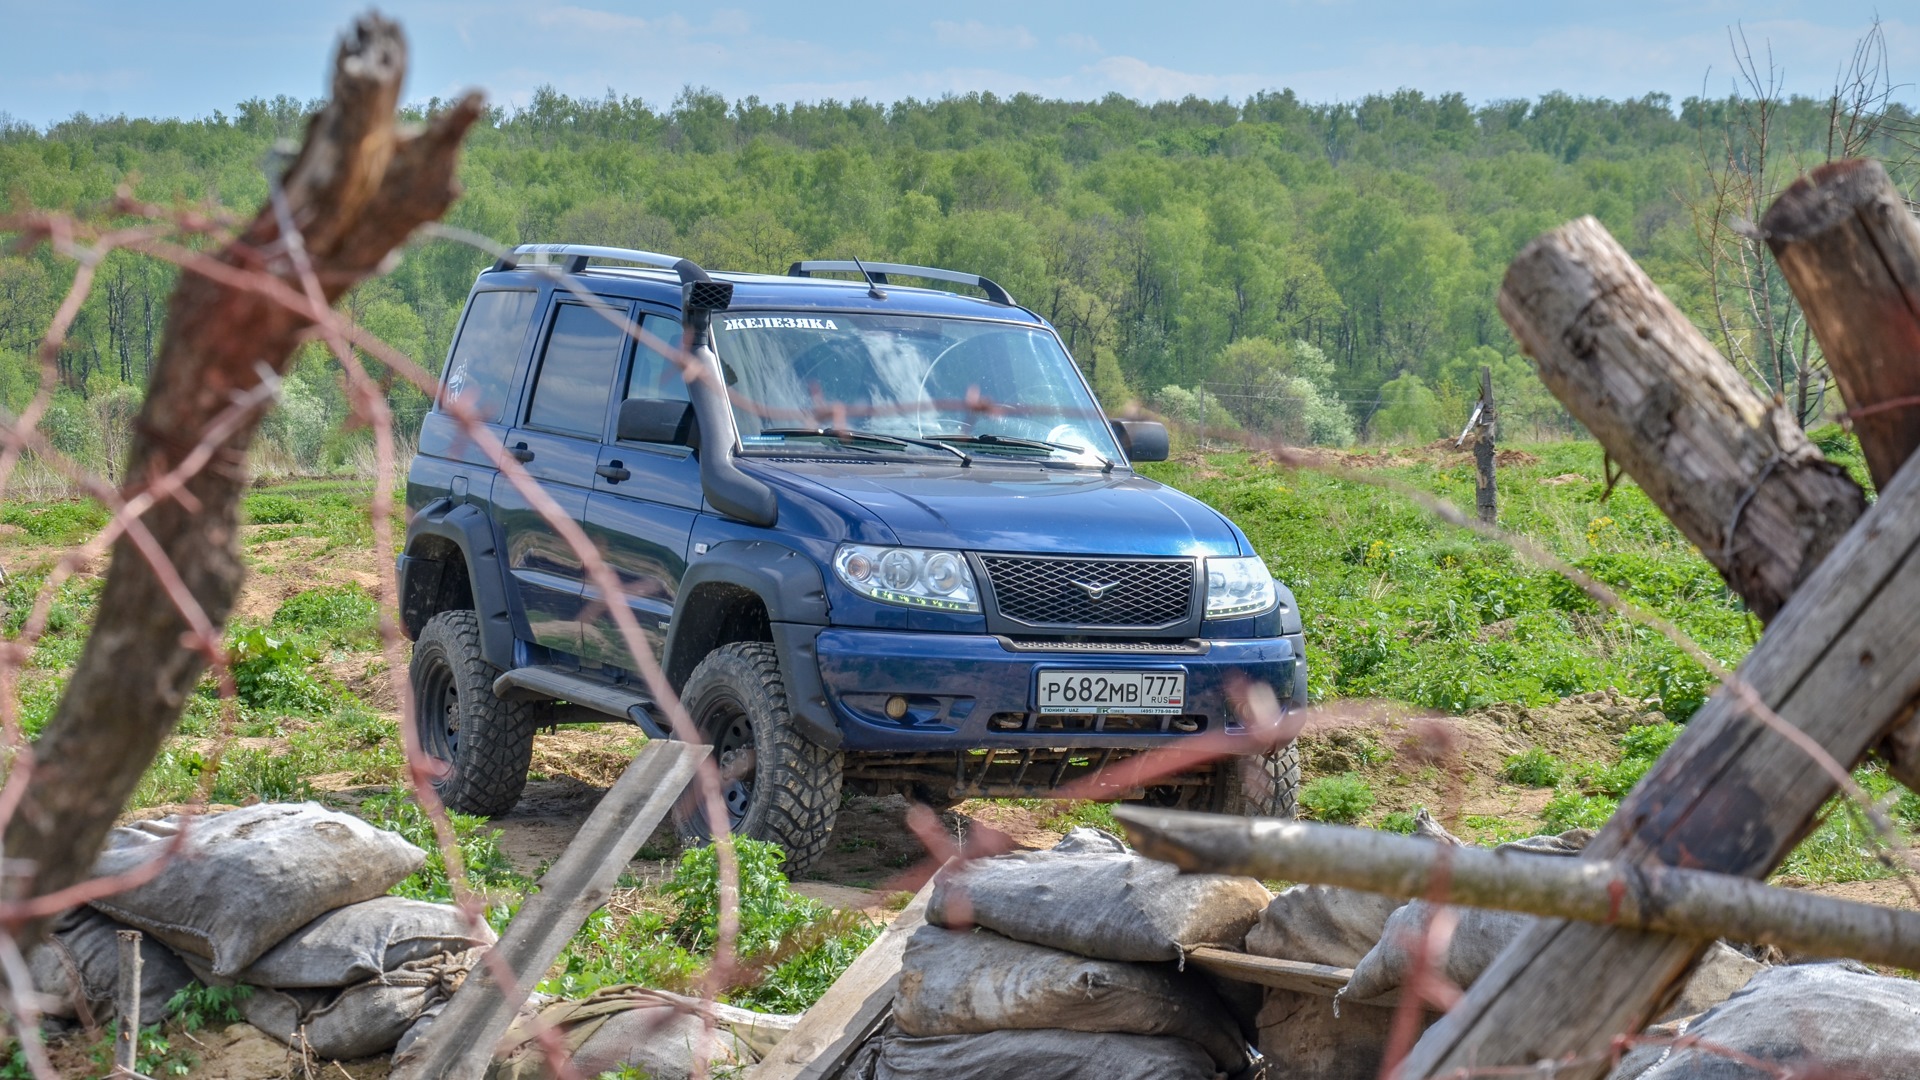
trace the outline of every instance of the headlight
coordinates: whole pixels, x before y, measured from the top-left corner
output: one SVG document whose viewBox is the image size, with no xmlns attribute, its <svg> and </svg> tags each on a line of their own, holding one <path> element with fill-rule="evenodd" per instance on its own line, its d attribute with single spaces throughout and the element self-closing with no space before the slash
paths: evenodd
<svg viewBox="0 0 1920 1080">
<path fill-rule="evenodd" d="M 834 560 L 835 571 L 843 583 L 863 596 L 886 603 L 946 612 L 977 612 L 981 610 L 975 583 L 967 562 L 958 552 L 850 544 L 839 547 Z"/>
<path fill-rule="evenodd" d="M 1206 617 L 1211 619 L 1264 613 L 1275 605 L 1277 596 L 1273 579 L 1263 560 L 1257 557 L 1206 558 L 1207 589 L 1206 602 Z"/>
</svg>

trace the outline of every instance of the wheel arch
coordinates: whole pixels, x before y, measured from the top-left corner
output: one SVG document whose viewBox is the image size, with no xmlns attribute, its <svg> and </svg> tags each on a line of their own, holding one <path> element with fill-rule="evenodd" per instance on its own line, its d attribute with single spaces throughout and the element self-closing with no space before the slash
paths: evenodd
<svg viewBox="0 0 1920 1080">
<path fill-rule="evenodd" d="M 422 508 L 409 526 L 404 554 L 398 559 L 400 606 L 403 629 L 414 640 L 429 619 L 443 610 L 472 609 L 477 615 L 484 659 L 501 671 L 513 667 L 513 634 L 508 593 L 490 521 L 478 507 L 441 498 Z"/>
</svg>

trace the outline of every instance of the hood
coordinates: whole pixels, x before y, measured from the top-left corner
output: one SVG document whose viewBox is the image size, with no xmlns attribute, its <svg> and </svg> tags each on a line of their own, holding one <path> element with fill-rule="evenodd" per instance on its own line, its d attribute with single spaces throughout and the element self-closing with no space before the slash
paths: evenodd
<svg viewBox="0 0 1920 1080">
<path fill-rule="evenodd" d="M 967 469 L 944 463 L 853 464 L 823 461 L 740 462 L 775 484 L 827 489 L 863 507 L 890 529 L 900 545 L 971 550 L 1056 554 L 1133 555 L 1239 555 L 1238 533 L 1220 514 L 1189 496 L 1122 468 L 1106 474 L 1090 469 L 1059 469 L 1028 463 L 996 463 L 981 456 Z"/>
</svg>

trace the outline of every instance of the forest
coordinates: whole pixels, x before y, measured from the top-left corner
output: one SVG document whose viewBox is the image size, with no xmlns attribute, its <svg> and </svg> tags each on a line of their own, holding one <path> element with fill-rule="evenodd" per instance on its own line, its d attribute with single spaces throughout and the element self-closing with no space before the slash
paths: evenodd
<svg viewBox="0 0 1920 1080">
<path fill-rule="evenodd" d="M 1802 169 L 1840 155 L 1879 155 L 1911 190 L 1913 113 L 1883 92 L 1788 97 L 1760 71 L 1725 98 L 1582 99 L 1560 94 L 1482 104 L 1410 90 L 1318 105 L 1281 90 L 1239 101 L 1064 101 L 986 93 L 928 101 L 773 104 L 688 88 L 666 109 L 630 97 L 574 98 L 543 88 L 522 108 L 494 107 L 471 136 L 449 225 L 499 242 L 559 241 L 628 246 L 689 256 L 709 268 L 777 273 L 802 256 L 919 262 L 981 272 L 1053 323 L 1109 408 L 1137 404 L 1178 420 L 1303 444 L 1430 440 L 1466 419 L 1481 366 L 1491 367 L 1507 430 L 1552 438 L 1578 429 L 1535 379 L 1495 310 L 1494 297 L 1508 260 L 1536 234 L 1581 214 L 1595 214 L 1700 326 L 1759 383 L 1793 401 L 1805 423 L 1826 407 L 1816 352 L 1759 242 L 1738 224 Z M 71 211 L 108 221 L 116 188 L 151 202 L 248 212 L 268 197 L 267 178 L 316 105 L 283 97 L 192 120 L 76 116 L 43 130 L 0 117 L 0 187 L 12 212 Z M 58 356 L 59 399 L 43 425 L 57 447 L 111 470 L 161 337 L 173 268 L 149 257 L 113 252 Z M 454 238 L 420 237 L 392 273 L 360 288 L 345 303 L 355 320 L 434 371 L 442 364 L 465 295 L 489 255 Z M 293 473 L 350 469 L 365 457 L 366 432 L 347 430 L 343 381 L 317 343 L 294 371 L 264 432 L 268 464 Z M 75 269 L 43 247 L 0 256 L 0 408 L 17 413 L 39 383 L 38 342 Z M 427 401 L 408 387 L 390 391 L 401 424 L 416 424 Z"/>
</svg>

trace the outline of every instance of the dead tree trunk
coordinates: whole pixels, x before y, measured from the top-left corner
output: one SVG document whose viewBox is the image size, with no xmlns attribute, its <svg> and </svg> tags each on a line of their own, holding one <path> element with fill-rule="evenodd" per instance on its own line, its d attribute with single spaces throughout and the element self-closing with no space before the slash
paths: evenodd
<svg viewBox="0 0 1920 1080">
<path fill-rule="evenodd" d="M 1920 444 L 1920 226 L 1879 162 L 1851 160 L 1824 165 L 1788 187 L 1763 218 L 1762 226 L 1789 285 L 1800 302 L 1850 413 L 1875 485 L 1885 485 Z M 1893 774 L 1911 789 L 1920 790 L 1920 722 L 1907 722 L 1892 734 L 1883 748 Z"/>
<path fill-rule="evenodd" d="M 1797 728 L 1841 764 L 1852 765 L 1906 710 L 1920 686 L 1920 628 L 1909 614 L 1920 600 L 1920 577 L 1904 571 L 1920 548 L 1920 471 L 1905 467 L 1827 559 L 1831 516 L 1857 517 L 1858 489 L 1815 453 L 1789 419 L 1708 360 L 1700 341 L 1596 223 L 1587 219 L 1546 235 L 1517 258 L 1501 296 L 1502 312 L 1545 371 L 1569 370 L 1578 377 L 1547 382 L 1578 413 L 1590 402 L 1613 402 L 1589 424 L 1702 549 L 1719 552 L 1729 579 L 1746 596 L 1769 595 L 1779 616 L 1740 670 L 1744 693 L 1729 686 L 1714 696 L 1618 811 L 1584 857 L 1656 862 L 1758 878 L 1771 871 L 1804 834 L 1835 784 L 1805 751 L 1760 723 L 1755 701 Z M 1421 1078 L 1454 1069 L 1577 1059 L 1558 1074 L 1579 1079 L 1603 1074 L 1611 1038 L 1638 1029 L 1676 987 L 1697 955 L 1697 943 L 1661 934 L 1553 921 L 1538 923 L 1503 953 L 1447 1016 L 1421 1038 L 1401 1074 Z M 1729 490 L 1716 478 L 1755 476 L 1747 490 Z"/>
<path fill-rule="evenodd" d="M 143 519 L 179 579 L 172 590 L 125 535 L 116 543 L 96 622 L 56 713 L 35 747 L 35 774 L 5 834 L 5 855 L 34 866 L 31 894 L 44 895 L 85 878 L 114 818 L 157 753 L 207 664 L 175 599 L 186 593 L 217 631 L 229 616 L 244 573 L 237 542 L 238 510 L 246 479 L 246 453 L 260 418 L 258 412 L 218 445 L 214 463 L 187 482 L 183 495 L 155 506 Z M 374 14 L 361 18 L 338 46 L 331 101 L 313 118 L 303 146 L 282 181 L 288 208 L 329 303 L 367 276 L 422 223 L 439 218 L 457 194 L 454 171 L 460 141 L 482 107 L 478 95 L 468 96 L 418 132 L 400 131 L 394 119 L 408 54 L 399 26 Z M 282 372 L 312 320 L 276 299 L 187 269 L 182 272 L 170 305 L 167 332 L 139 418 L 127 476 L 132 489 L 170 471 L 192 450 L 211 421 L 262 380 L 264 368 Z M 216 259 L 300 296 L 303 281 L 270 205 Z"/>
<path fill-rule="evenodd" d="M 1589 216 L 1554 231 L 1531 244 L 1512 264 L 1499 297 L 1500 310 L 1547 385 L 1763 620 L 1769 621 L 1865 509 L 1865 495 L 1841 468 L 1825 460 L 1784 409 L 1763 399 L 1668 300 L 1596 220 Z"/>
</svg>

